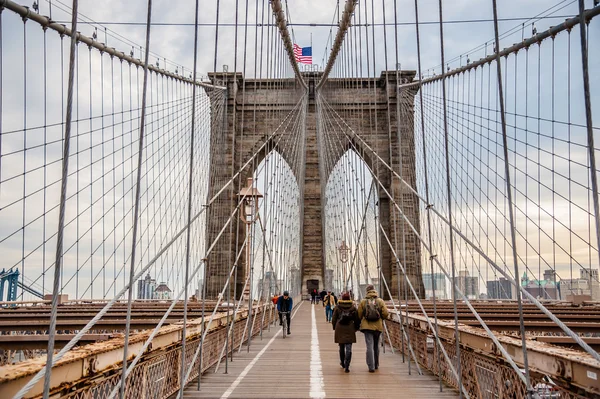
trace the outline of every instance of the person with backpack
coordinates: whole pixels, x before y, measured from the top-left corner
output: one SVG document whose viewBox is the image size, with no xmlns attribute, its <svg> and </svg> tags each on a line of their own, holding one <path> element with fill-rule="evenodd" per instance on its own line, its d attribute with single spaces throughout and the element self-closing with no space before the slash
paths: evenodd
<svg viewBox="0 0 600 399">
<path fill-rule="evenodd" d="M 325 310 L 326 316 L 326 320 L 327 322 L 331 322 L 334 309 L 338 301 L 334 294 L 330 291 L 328 291 L 326 296 L 324 298 Z"/>
<path fill-rule="evenodd" d="M 380 298 L 375 290 L 373 285 L 369 285 L 365 288 L 367 292 L 365 297 L 360 303 L 358 310 L 358 316 L 360 320 L 360 330 L 364 335 L 367 348 L 366 353 L 366 360 L 368 368 L 371 373 L 378 369 L 379 363 L 379 340 L 380 336 L 383 331 L 383 320 L 390 316 L 384 301 Z"/>
<path fill-rule="evenodd" d="M 334 342 L 339 344 L 340 365 L 348 374 L 352 355 L 352 344 L 356 342 L 356 332 L 360 325 L 360 319 L 357 310 L 354 305 L 354 303 L 350 298 L 350 294 L 344 291 L 332 315 L 332 324 L 334 331 Z"/>
</svg>

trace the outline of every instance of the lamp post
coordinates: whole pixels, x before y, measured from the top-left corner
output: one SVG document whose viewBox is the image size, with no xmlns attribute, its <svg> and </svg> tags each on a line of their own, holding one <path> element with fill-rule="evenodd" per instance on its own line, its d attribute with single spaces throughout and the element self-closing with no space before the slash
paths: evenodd
<svg viewBox="0 0 600 399">
<path fill-rule="evenodd" d="M 244 290 L 243 297 L 244 299 L 249 301 L 250 299 L 251 288 L 253 283 L 252 278 L 252 226 L 258 217 L 258 202 L 263 196 L 254 185 L 253 178 L 248 178 L 246 187 L 242 188 L 238 195 L 240 201 L 242 201 L 240 212 L 239 211 L 240 218 L 246 226 L 246 234 L 247 238 L 246 249 L 246 258 L 245 273 L 246 277 L 249 277 L 249 282 Z"/>
<path fill-rule="evenodd" d="M 342 241 L 338 248 L 339 256 L 340 254 L 340 259 L 343 265 L 343 287 L 344 291 L 347 291 L 346 265 L 348 258 L 349 248 L 345 242 L 345 240 L 342 240 Z"/>
</svg>

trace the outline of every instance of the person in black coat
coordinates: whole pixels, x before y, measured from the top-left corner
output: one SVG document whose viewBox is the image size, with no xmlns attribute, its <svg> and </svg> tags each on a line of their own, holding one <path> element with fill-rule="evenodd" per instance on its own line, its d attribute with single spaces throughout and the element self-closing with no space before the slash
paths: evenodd
<svg viewBox="0 0 600 399">
<path fill-rule="evenodd" d="M 332 325 L 335 331 L 334 336 L 334 342 L 339 344 L 340 365 L 348 374 L 352 355 L 352 344 L 356 342 L 356 332 L 359 328 L 360 324 L 360 320 L 358 316 L 358 312 L 353 302 L 350 298 L 350 294 L 346 292 L 342 294 L 342 299 L 338 301 L 332 316 Z"/>
</svg>

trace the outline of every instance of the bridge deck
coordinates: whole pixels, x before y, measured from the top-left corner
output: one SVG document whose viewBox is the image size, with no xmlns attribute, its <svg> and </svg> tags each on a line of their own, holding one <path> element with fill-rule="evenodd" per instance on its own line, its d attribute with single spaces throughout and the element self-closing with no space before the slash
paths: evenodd
<svg viewBox="0 0 600 399">
<path fill-rule="evenodd" d="M 192 382 L 186 391 L 184 398 L 213 398 L 217 397 L 246 398 L 301 398 L 318 397 L 337 398 L 394 397 L 393 393 L 401 390 L 402 397 L 419 398 L 454 398 L 459 396 L 455 391 L 447 387 L 440 393 L 438 379 L 424 370 L 424 375 L 419 376 L 412 364 L 412 375 L 408 375 L 408 364 L 402 362 L 401 354 L 394 354 L 387 348 L 385 354 L 381 353 L 379 370 L 372 374 L 368 372 L 365 360 L 365 345 L 363 335 L 357 332 L 357 343 L 353 347 L 353 360 L 348 374 L 339 366 L 338 347 L 333 341 L 333 331 L 330 324 L 326 323 L 322 306 L 303 302 L 295 314 L 291 324 L 291 335 L 284 340 L 279 327 L 264 332 L 262 341 L 258 337 L 252 341 L 249 354 L 246 347 L 242 347 L 241 354 L 234 354 L 234 361 L 229 364 L 229 374 L 224 374 L 224 363 L 216 374 L 213 368 L 203 375 L 201 382 L 202 386 L 200 391 L 196 391 L 197 381 Z M 314 328 L 318 337 L 318 344 L 313 338 Z M 319 362 L 323 371 L 319 375 Z"/>
</svg>

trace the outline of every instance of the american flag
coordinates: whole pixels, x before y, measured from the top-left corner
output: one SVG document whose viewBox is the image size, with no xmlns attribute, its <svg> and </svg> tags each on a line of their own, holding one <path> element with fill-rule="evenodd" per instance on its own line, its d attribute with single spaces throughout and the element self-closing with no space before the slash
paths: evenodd
<svg viewBox="0 0 600 399">
<path fill-rule="evenodd" d="M 312 64 L 312 47 L 301 47 L 296 44 L 294 44 L 294 53 L 296 61 L 300 63 L 308 64 Z"/>
</svg>

